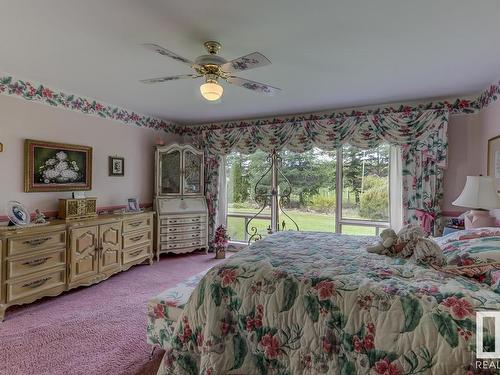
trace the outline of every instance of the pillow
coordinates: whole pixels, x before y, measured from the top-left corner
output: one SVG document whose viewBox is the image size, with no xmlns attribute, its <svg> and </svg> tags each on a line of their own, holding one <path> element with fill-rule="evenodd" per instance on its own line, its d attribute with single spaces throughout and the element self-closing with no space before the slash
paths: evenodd
<svg viewBox="0 0 500 375">
<path fill-rule="evenodd" d="M 434 239 L 440 246 L 446 261 L 446 266 L 442 270 L 455 274 L 471 278 L 491 286 L 497 284 L 500 279 L 500 228 L 479 228 L 455 232 L 443 237 Z"/>
<path fill-rule="evenodd" d="M 500 236 L 500 227 L 485 227 L 481 228 L 477 228 L 457 231 L 441 237 L 437 237 L 433 238 L 441 247 L 448 243 L 457 241 L 458 240 L 468 240 L 476 238 L 487 237 L 491 237 Z"/>
</svg>

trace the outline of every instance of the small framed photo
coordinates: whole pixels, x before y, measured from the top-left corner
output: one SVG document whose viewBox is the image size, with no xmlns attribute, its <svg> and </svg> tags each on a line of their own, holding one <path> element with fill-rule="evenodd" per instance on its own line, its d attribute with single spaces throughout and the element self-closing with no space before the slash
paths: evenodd
<svg viewBox="0 0 500 375">
<path fill-rule="evenodd" d="M 141 211 L 137 198 L 128 198 L 127 203 L 127 211 L 132 212 L 137 212 Z"/>
<path fill-rule="evenodd" d="M 124 176 L 124 159 L 123 157 L 113 156 L 109 156 L 109 176 Z"/>
<path fill-rule="evenodd" d="M 84 191 L 74 191 L 72 194 L 73 199 L 81 199 L 85 198 L 86 195 Z"/>
</svg>

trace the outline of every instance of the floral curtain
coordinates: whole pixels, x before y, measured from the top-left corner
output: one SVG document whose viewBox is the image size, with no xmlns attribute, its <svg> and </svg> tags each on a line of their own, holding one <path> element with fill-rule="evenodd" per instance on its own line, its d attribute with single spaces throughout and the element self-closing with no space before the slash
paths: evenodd
<svg viewBox="0 0 500 375">
<path fill-rule="evenodd" d="M 219 167 L 225 167 L 221 165 L 221 155 L 214 154 L 205 150 L 205 196 L 207 201 L 208 215 L 208 228 L 209 242 L 211 241 L 215 232 L 216 223 L 217 219 L 218 207 L 219 179 Z"/>
<path fill-rule="evenodd" d="M 402 160 L 403 168 L 402 172 L 403 192 L 403 214 L 404 224 L 413 223 L 419 223 L 428 234 L 439 235 L 442 228 L 441 205 L 443 194 L 443 184 L 444 170 L 446 167 L 446 151 L 448 146 L 446 138 L 446 128 L 442 128 L 440 131 L 429 134 L 425 139 L 422 139 L 402 147 Z"/>
<path fill-rule="evenodd" d="M 326 150 L 333 150 L 346 143 L 362 148 L 372 148 L 383 142 L 402 147 L 403 183 L 403 203 L 405 207 L 405 223 L 419 222 L 430 233 L 436 233 L 439 223 L 442 194 L 443 170 L 447 163 L 447 140 L 448 110 L 424 110 L 399 112 L 383 114 L 365 114 L 344 117 L 281 123 L 277 120 L 274 124 L 236 127 L 228 126 L 204 131 L 200 140 L 205 150 L 206 164 L 206 192 L 209 208 L 215 214 L 218 196 L 217 187 L 219 156 L 227 154 L 234 150 L 246 153 L 252 153 L 258 149 L 268 152 L 285 148 L 299 153 L 317 147 Z M 213 222 L 208 233 L 213 233 Z"/>
</svg>

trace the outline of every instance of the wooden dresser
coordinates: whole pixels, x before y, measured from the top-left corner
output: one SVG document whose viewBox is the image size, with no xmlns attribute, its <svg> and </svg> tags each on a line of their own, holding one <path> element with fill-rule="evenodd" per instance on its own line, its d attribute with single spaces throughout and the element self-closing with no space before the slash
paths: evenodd
<svg viewBox="0 0 500 375">
<path fill-rule="evenodd" d="M 123 271 L 147 260 L 151 265 L 153 257 L 153 211 L 129 215 L 103 215 L 93 219 L 68 222 L 61 220 L 55 220 L 46 225 L 34 227 L 9 229 L 5 227 L 0 227 L 0 321 L 3 319 L 7 306 L 30 303 L 37 299 L 47 296 L 54 296 L 75 287 L 94 284 L 103 280 L 115 273 Z"/>
<path fill-rule="evenodd" d="M 207 227 L 208 216 L 207 211 L 206 201 L 204 197 L 192 197 L 188 199 L 176 198 L 161 198 L 157 200 L 158 219 L 157 228 L 157 244 L 156 248 L 157 260 L 162 253 L 184 253 L 199 249 L 203 249 L 208 250 Z"/>
</svg>

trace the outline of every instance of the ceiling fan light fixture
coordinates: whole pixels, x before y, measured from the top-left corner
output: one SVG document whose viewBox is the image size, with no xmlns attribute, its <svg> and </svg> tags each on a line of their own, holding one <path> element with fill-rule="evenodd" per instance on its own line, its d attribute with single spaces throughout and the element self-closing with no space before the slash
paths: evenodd
<svg viewBox="0 0 500 375">
<path fill-rule="evenodd" d="M 206 100 L 211 101 L 215 101 L 221 98 L 223 94 L 223 88 L 222 86 L 218 84 L 216 80 L 206 80 L 208 81 L 200 86 L 200 91 L 202 95 Z"/>
</svg>

